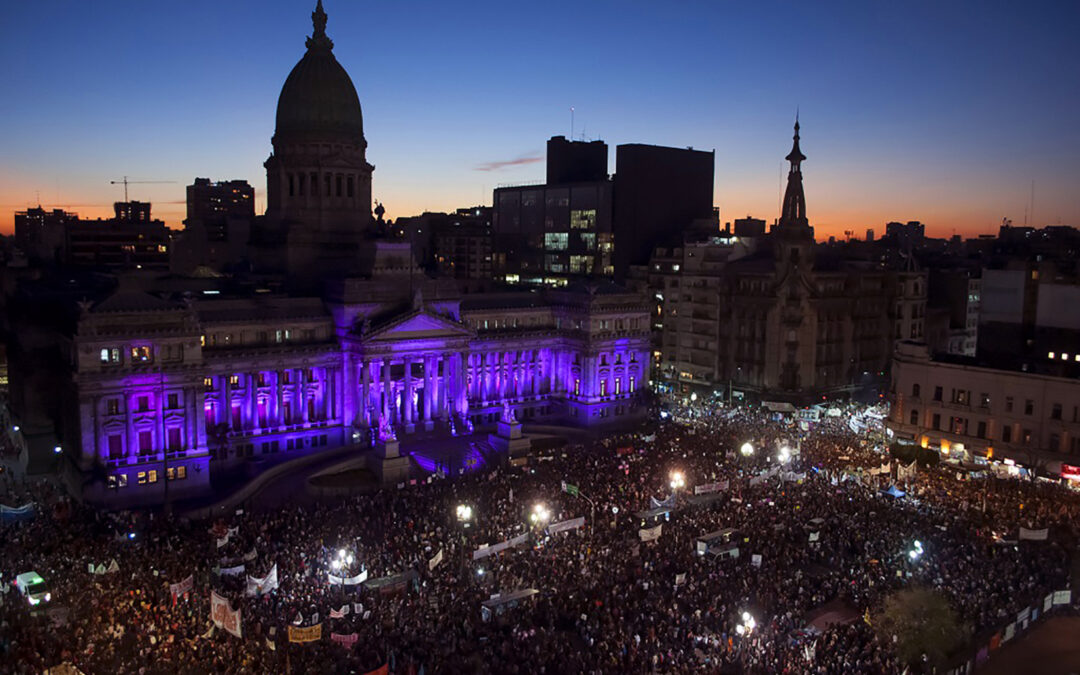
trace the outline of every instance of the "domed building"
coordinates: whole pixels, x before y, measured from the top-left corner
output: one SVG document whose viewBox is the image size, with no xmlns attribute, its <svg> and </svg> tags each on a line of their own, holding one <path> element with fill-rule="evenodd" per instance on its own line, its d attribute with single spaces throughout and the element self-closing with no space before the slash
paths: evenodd
<svg viewBox="0 0 1080 675">
<path fill-rule="evenodd" d="M 351 78 L 333 54 L 333 43 L 326 33 L 327 16 L 320 0 L 312 14 L 313 32 L 306 42 L 307 51 L 287 77 L 278 100 L 273 150 L 265 165 L 267 172 L 267 213 L 252 235 L 256 266 L 263 271 L 286 273 L 297 285 L 311 285 L 320 278 L 350 272 L 359 257 L 372 222 L 371 189 L 373 166 L 367 162 L 361 105 Z"/>
</svg>

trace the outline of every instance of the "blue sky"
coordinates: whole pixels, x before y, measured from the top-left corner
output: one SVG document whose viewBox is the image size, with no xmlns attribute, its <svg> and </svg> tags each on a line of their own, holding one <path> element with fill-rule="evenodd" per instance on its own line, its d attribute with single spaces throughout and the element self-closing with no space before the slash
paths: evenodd
<svg viewBox="0 0 1080 675">
<path fill-rule="evenodd" d="M 773 3 L 596 1 L 529 3 L 324 0 L 336 56 L 352 76 L 363 104 L 369 161 L 375 164 L 374 193 L 392 217 L 490 202 L 495 185 L 543 178 L 543 162 L 520 163 L 485 172 L 484 166 L 542 155 L 547 137 L 570 133 L 570 106 L 575 108 L 575 134 L 608 141 L 613 171 L 615 144 L 637 142 L 716 150 L 716 202 L 725 221 L 748 214 L 772 220 L 777 214 L 778 182 L 796 108 L 801 114 L 808 212 L 820 235 L 873 227 L 880 233 L 887 220 L 923 220 L 934 235 L 993 233 L 1004 216 L 1022 224 L 1035 180 L 1035 223 L 1080 225 L 1080 105 L 1080 59 L 1074 54 L 1080 2 Z M 176 227 L 183 217 L 184 186 L 196 176 L 249 179 L 262 199 L 277 96 L 290 69 L 303 53 L 314 0 L 146 2 L 5 2 L 0 9 L 0 92 L 0 230 L 10 230 L 12 211 L 41 202 L 95 217 L 123 194 L 109 179 L 171 180 L 174 184 L 132 186 L 132 198 L 152 200 L 155 213 Z"/>
</svg>

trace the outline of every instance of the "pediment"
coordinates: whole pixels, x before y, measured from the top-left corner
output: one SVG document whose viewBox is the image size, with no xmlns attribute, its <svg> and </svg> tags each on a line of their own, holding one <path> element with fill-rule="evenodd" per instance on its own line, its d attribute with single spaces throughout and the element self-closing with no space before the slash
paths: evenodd
<svg viewBox="0 0 1080 675">
<path fill-rule="evenodd" d="M 470 331 L 463 325 L 446 318 L 424 311 L 415 311 L 380 327 L 361 338 L 366 342 L 381 342 L 418 339 L 463 337 L 471 335 Z"/>
</svg>

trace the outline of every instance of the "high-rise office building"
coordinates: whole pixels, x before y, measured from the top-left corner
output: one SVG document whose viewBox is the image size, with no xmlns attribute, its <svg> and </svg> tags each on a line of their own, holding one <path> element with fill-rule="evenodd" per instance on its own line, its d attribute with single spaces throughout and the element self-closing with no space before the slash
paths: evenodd
<svg viewBox="0 0 1080 675">
<path fill-rule="evenodd" d="M 683 232 L 692 225 L 712 222 L 714 231 L 718 229 L 713 208 L 713 194 L 715 153 L 695 150 L 639 144 L 625 144 L 617 146 L 614 185 L 614 204 L 613 227 L 615 246 L 613 265 L 616 279 L 624 279 L 630 265 L 647 263 L 654 249 L 662 244 L 680 241 Z"/>
</svg>

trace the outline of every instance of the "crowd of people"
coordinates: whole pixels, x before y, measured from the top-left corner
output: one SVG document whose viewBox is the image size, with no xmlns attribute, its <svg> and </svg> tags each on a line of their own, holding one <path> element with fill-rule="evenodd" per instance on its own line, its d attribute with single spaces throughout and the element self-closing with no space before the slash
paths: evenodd
<svg viewBox="0 0 1080 675">
<path fill-rule="evenodd" d="M 86 673 L 367 673 L 381 668 L 394 673 L 698 673 L 900 673 L 904 667 L 867 619 L 890 593 L 915 583 L 940 590 L 976 633 L 993 627 L 1046 593 L 1067 587 L 1079 498 L 1064 488 L 1014 480 L 960 481 L 949 471 L 924 467 L 901 483 L 908 495 L 899 499 L 882 493 L 898 465 L 880 473 L 889 455 L 872 431 L 853 431 L 843 415 L 800 428 L 790 417 L 744 408 L 655 416 L 640 429 L 530 457 L 525 464 L 494 463 L 462 476 L 424 480 L 353 497 L 195 521 L 149 513 L 105 514 L 69 503 L 47 483 L 6 483 L 1 502 L 37 505 L 37 517 L 0 529 L 0 672 L 35 673 L 66 662 Z M 36 570 L 51 588 L 51 602 L 32 608 L 11 585 L 16 574 Z M 703 534 L 728 529 L 738 556 L 701 555 L 696 542 Z M 211 621 L 212 591 L 240 612 L 239 637 Z M 1003 544 L 1001 535 L 1023 526 L 1051 530 L 1046 541 Z M 823 606 L 842 607 L 845 620 L 814 626 L 812 618 Z M 288 627 L 321 629 L 313 642 L 290 643 Z M 249 593 L 249 578 L 263 579 L 274 570 L 278 581 Z M 585 525 L 550 534 L 548 526 L 580 517 Z M 507 540 L 519 542 L 489 556 L 475 551 Z M 497 601 L 527 588 L 538 593 L 502 606 Z M 171 588 L 190 577 L 191 588 L 176 596 Z M 908 555 L 917 540 L 923 555 Z"/>
</svg>

